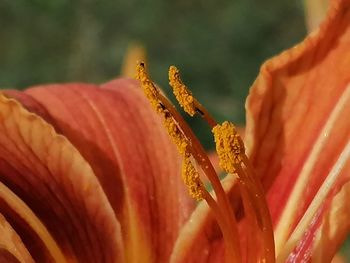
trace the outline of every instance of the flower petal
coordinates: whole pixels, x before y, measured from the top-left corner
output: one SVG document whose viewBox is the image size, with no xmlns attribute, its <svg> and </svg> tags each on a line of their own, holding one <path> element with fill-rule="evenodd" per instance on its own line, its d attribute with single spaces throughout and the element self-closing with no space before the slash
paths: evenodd
<svg viewBox="0 0 350 263">
<path fill-rule="evenodd" d="M 13 262 L 30 263 L 34 263 L 33 259 L 17 234 L 1 213 L 0 214 L 0 237 L 1 235 L 0 244 L 0 262 Z M 9 259 L 14 258 L 12 261 Z"/>
<path fill-rule="evenodd" d="M 327 195 L 317 194 L 318 190 L 327 187 L 324 183 L 331 174 L 332 169 L 336 164 L 350 139 L 350 123 L 348 119 L 350 108 L 350 88 L 347 84 L 350 79 L 350 54 L 349 50 L 350 42 L 350 1 L 346 0 L 333 1 L 327 18 L 320 28 L 300 44 L 276 57 L 268 61 L 262 66 L 260 74 L 253 86 L 247 101 L 247 130 L 246 139 L 252 162 L 266 189 L 269 189 L 268 198 L 275 227 L 276 243 L 277 254 L 314 199 L 313 208 L 320 207 Z M 343 168 L 339 173 L 329 189 L 330 192 L 340 189 L 341 185 L 349 179 L 344 176 L 349 173 L 348 168 Z M 314 209 L 313 213 L 308 214 L 309 223 L 318 209 Z"/>
<path fill-rule="evenodd" d="M 116 80 L 98 87 L 93 85 L 79 84 L 52 85 L 32 88 L 26 91 L 50 116 L 56 129 L 66 136 L 79 150 L 84 157 L 91 165 L 103 188 L 121 224 L 125 243 L 127 262 L 167 262 L 171 250 L 180 228 L 189 215 L 193 208 L 193 202 L 188 196 L 180 176 L 180 165 L 177 153 L 160 124 L 159 118 L 151 109 L 136 81 L 126 80 Z"/>
<path fill-rule="evenodd" d="M 338 250 L 340 246 L 347 237 L 347 233 L 349 233 L 350 229 L 350 215 L 349 211 L 350 195 L 350 184 L 348 181 L 342 188 L 340 192 L 336 194 L 332 201 L 330 205 L 330 209 L 325 214 L 323 218 L 322 224 L 319 229 L 316 235 L 315 240 L 313 244 L 313 262 L 330 262 L 333 257 Z"/>
<path fill-rule="evenodd" d="M 286 262 L 310 261 L 313 262 L 330 262 L 349 232 L 350 228 L 350 215 L 348 212 L 350 197 L 350 182 L 347 182 L 342 188 L 334 197 L 329 204 L 325 205 L 327 209 L 322 208 L 315 216 L 304 235 L 297 243 L 287 244 L 291 248 L 295 247 L 291 254 L 289 249 L 282 251 L 279 262 L 285 262 L 284 258 L 289 254 L 288 258 Z"/>
<path fill-rule="evenodd" d="M 91 168 L 74 147 L 63 136 L 57 135 L 52 127 L 36 115 L 30 113 L 13 100 L 0 95 L 0 180 L 29 206 L 45 225 L 55 239 L 65 255 L 69 260 L 83 262 L 110 262 L 123 261 L 120 227 L 108 202 Z"/>
<path fill-rule="evenodd" d="M 33 258 L 42 262 L 52 262 L 50 261 L 66 263 L 67 260 L 55 241 L 41 221 L 35 215 L 31 209 L 17 196 L 8 188 L 4 184 L 0 182 L 0 210 L 22 239 Z"/>
</svg>

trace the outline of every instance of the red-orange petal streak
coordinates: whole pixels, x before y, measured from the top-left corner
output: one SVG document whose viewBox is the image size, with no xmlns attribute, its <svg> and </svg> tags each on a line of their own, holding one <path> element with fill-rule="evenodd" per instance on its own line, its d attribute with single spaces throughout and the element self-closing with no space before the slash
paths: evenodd
<svg viewBox="0 0 350 263">
<path fill-rule="evenodd" d="M 35 261 L 46 262 L 60 262 L 64 263 L 68 262 L 66 257 L 63 254 L 54 239 L 40 220 L 26 204 L 7 187 L 2 183 L 0 181 L 0 210 L 20 237 L 34 259 Z"/>
<path fill-rule="evenodd" d="M 187 194 L 186 190 L 181 180 L 179 161 L 176 151 L 163 130 L 159 118 L 151 109 L 143 95 L 136 81 L 121 79 L 105 84 L 100 87 L 86 84 L 77 84 L 51 85 L 31 88 L 25 92 L 45 109 L 53 120 L 56 129 L 64 134 L 79 150 L 84 157 L 91 165 L 103 188 L 117 216 L 121 223 L 127 257 L 130 262 L 167 262 L 180 228 L 189 215 L 193 208 L 193 202 Z"/>
<path fill-rule="evenodd" d="M 279 251 L 300 220 L 319 189 L 330 173 L 350 139 L 350 124 L 348 117 L 350 113 L 349 87 L 350 71 L 350 0 L 333 0 L 327 19 L 320 28 L 300 44 L 265 63 L 262 67 L 259 75 L 250 92 L 247 102 L 247 128 L 246 138 L 252 162 L 266 189 L 269 189 L 268 198 L 270 209 L 276 230 L 276 249 Z M 333 184 L 328 198 L 333 195 L 331 191 L 337 191 L 347 179 L 343 177 L 350 172 L 345 167 Z M 320 198 L 317 205 L 322 203 Z"/>
<path fill-rule="evenodd" d="M 18 262 L 25 263 L 34 263 L 33 259 L 26 248 L 21 239 L 9 223 L 4 216 L 0 212 L 0 262 L 12 262 L 7 258 L 15 258 L 14 262 Z"/>
<path fill-rule="evenodd" d="M 15 101 L 0 95 L 0 180 L 28 205 L 31 209 L 45 225 L 60 247 L 67 258 L 81 262 L 123 262 L 123 253 L 120 226 L 106 197 L 92 170 L 88 164 L 66 138 L 56 134 L 53 128 L 37 115 L 29 113 Z"/>
</svg>

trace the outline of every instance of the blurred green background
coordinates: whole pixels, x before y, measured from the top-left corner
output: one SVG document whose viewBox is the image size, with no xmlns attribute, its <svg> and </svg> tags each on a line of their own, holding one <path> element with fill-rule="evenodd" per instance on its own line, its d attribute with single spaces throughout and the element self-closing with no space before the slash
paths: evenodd
<svg viewBox="0 0 350 263">
<path fill-rule="evenodd" d="M 117 77 L 120 73 L 123 60 L 129 45 L 135 42 L 141 43 L 147 51 L 148 65 L 153 79 L 167 90 L 167 72 L 169 65 L 174 64 L 180 68 L 184 79 L 195 95 L 220 121 L 227 119 L 244 126 L 244 102 L 249 88 L 256 76 L 263 61 L 300 41 L 306 33 L 302 0 L 283 1 L 277 0 L 254 1 L 250 0 L 215 0 L 140 1 L 132 0 L 125 1 L 59 0 L 0 0 L 0 87 L 21 89 L 40 83 L 79 81 L 101 83 Z M 205 125 L 199 119 L 191 119 L 191 125 L 206 146 L 210 147 L 211 136 Z"/>
<path fill-rule="evenodd" d="M 261 63 L 268 58 L 300 41 L 306 35 L 302 0 L 287 1 L 269 0 L 262 1 L 242 0 L 227 1 L 192 0 L 165 1 L 161 0 L 147 1 L 112 1 L 102 0 L 98 1 L 84 0 L 77 1 L 63 0 L 0 0 L 0 7 L 0 87 L 14 87 L 20 89 L 40 83 L 79 81 L 100 83 L 116 77 L 120 72 L 123 59 L 130 43 L 139 42 L 146 48 L 149 68 L 152 78 L 167 91 L 167 69 L 172 64 L 177 65 L 181 70 L 184 80 L 193 91 L 195 95 L 219 120 L 228 119 L 239 124 L 244 124 L 244 102 L 250 86 L 257 74 Z M 200 132 L 199 136 L 207 146 L 211 138 L 208 134 Z M 202 131 L 202 123 L 195 119 L 191 121 L 195 130 Z"/>
</svg>

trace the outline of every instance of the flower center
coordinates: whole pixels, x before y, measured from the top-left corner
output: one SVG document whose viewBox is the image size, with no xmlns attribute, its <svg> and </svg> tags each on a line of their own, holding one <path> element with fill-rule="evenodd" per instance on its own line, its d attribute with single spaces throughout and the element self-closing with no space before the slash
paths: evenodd
<svg viewBox="0 0 350 263">
<path fill-rule="evenodd" d="M 150 79 L 146 71 L 145 64 L 142 62 L 137 64 L 137 77 L 140 81 L 145 94 L 155 111 L 163 117 L 163 124 L 183 159 L 182 172 L 182 177 L 188 189 L 190 195 L 198 201 L 204 199 L 212 210 L 220 228 L 225 242 L 226 262 L 242 262 L 241 250 L 236 217 L 228 198 L 214 169 L 203 147 L 193 132 L 173 105 L 160 91 Z M 214 136 L 220 167 L 231 176 L 235 176 L 240 189 L 245 216 L 257 234 L 248 245 L 257 250 L 246 256 L 249 262 L 275 262 L 273 230 L 264 192 L 259 180 L 255 176 L 248 158 L 245 154 L 244 144 L 234 125 L 227 121 L 219 125 L 209 113 L 194 97 L 191 92 L 181 80 L 177 67 L 171 66 L 169 70 L 169 83 L 177 100 L 186 113 L 192 116 L 199 113 L 211 128 Z M 194 163 L 198 164 L 211 183 L 216 199 L 208 192 L 200 178 Z"/>
</svg>

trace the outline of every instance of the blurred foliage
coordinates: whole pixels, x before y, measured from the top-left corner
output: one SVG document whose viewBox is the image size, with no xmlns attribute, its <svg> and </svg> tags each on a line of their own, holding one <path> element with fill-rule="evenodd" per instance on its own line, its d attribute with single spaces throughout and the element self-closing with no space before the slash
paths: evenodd
<svg viewBox="0 0 350 263">
<path fill-rule="evenodd" d="M 144 2 L 133 0 L 124 1 L 88 0 L 73 1 L 67 0 L 1 0 L 0 5 L 0 34 L 1 38 L 0 59 L 0 87 L 14 87 L 20 89 L 39 83 L 76 81 L 91 82 L 103 82 L 117 76 L 120 71 L 123 58 L 129 44 L 135 41 L 143 44 L 147 50 L 151 75 L 162 87 L 167 88 L 167 70 L 169 65 L 175 64 L 182 70 L 183 78 L 193 91 L 196 97 L 220 120 L 227 119 L 244 124 L 244 104 L 248 89 L 258 72 L 260 64 L 269 57 L 298 42 L 306 35 L 301 1 L 288 1 L 268 0 L 264 1 L 242 0 L 219 0 L 215 1 L 203 0 L 192 1 L 188 0 L 167 1 L 159 0 Z M 192 123 L 196 130 L 202 130 L 201 122 L 195 119 Z M 207 132 L 199 136 L 211 140 Z"/>
</svg>

